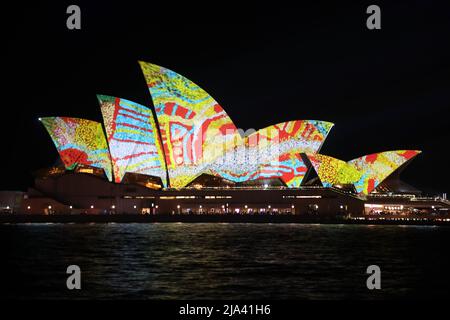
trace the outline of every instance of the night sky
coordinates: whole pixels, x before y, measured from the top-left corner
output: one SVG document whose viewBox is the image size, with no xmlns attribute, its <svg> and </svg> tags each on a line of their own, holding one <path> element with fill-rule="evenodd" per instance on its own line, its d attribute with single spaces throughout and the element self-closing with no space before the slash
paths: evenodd
<svg viewBox="0 0 450 320">
<path fill-rule="evenodd" d="M 60 1 L 38 7 L 20 3 L 10 8 L 3 8 L 2 60 L 2 169 L 1 190 L 24 190 L 33 183 L 32 171 L 53 165 L 59 157 L 50 138 L 38 120 L 40 116 L 72 116 L 101 121 L 101 113 L 96 97 L 97 93 L 122 97 L 151 107 L 151 98 L 136 60 L 144 60 L 172 69 L 197 83 L 217 100 L 240 129 L 260 128 L 283 121 L 298 119 L 315 119 L 336 123 L 320 153 L 347 160 L 371 153 L 396 149 L 419 149 L 423 151 L 402 174 L 403 180 L 427 192 L 450 192 L 448 158 L 450 91 L 450 5 L 431 1 L 390 1 L 386 3 L 371 1 L 349 4 L 289 7 L 281 2 L 271 2 L 270 6 L 257 2 L 251 7 L 242 7 L 243 2 L 235 4 L 210 2 L 208 7 L 181 6 L 174 2 L 161 5 L 154 1 L 142 3 L 130 1 L 94 3 L 73 0 L 69 2 Z M 382 30 L 366 29 L 366 7 L 371 4 L 379 4 L 382 12 Z M 82 12 L 81 30 L 67 30 L 66 25 L 66 7 L 71 4 L 79 4 Z"/>
</svg>

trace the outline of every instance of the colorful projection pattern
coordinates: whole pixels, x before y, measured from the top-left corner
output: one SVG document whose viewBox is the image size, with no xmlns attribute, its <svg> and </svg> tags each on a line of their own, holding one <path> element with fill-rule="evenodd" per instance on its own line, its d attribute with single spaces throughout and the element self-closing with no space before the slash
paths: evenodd
<svg viewBox="0 0 450 320">
<path fill-rule="evenodd" d="M 243 138 L 238 138 L 235 146 L 226 150 L 225 158 L 220 158 L 210 166 L 215 175 L 220 176 L 235 182 L 242 182 L 250 180 L 273 178 L 279 178 L 290 187 L 299 187 L 305 174 L 307 169 L 301 158 L 300 153 L 313 153 L 318 152 L 333 124 L 328 122 L 308 120 L 296 120 L 273 125 L 255 132 Z"/>
<path fill-rule="evenodd" d="M 52 139 L 67 170 L 73 170 L 78 165 L 86 165 L 103 169 L 109 181 L 112 181 L 110 157 L 106 140 L 100 123 L 93 121 L 78 118 L 60 117 L 48 117 L 40 119 Z"/>
<path fill-rule="evenodd" d="M 101 95 L 98 95 L 110 150 L 115 182 L 120 183 L 126 172 L 143 174 L 160 177 L 164 185 L 167 186 L 165 163 L 161 144 L 153 115 L 151 110 L 141 105 L 125 99 Z"/>
<path fill-rule="evenodd" d="M 199 175 L 207 171 L 235 182 L 272 177 L 280 177 L 290 185 L 299 185 L 306 169 L 300 158 L 295 156 L 297 152 L 317 152 L 322 144 L 333 124 L 327 122 L 302 120 L 282 123 L 262 129 L 244 138 L 239 133 L 235 125 L 219 104 L 201 88 L 186 78 L 168 69 L 145 62 L 140 62 L 156 111 L 166 158 L 171 187 L 183 187 Z M 302 175 L 295 178 L 291 176 L 296 172 Z"/>
<path fill-rule="evenodd" d="M 278 157 L 272 161 L 264 164 L 254 165 L 248 164 L 246 168 L 237 174 L 235 168 L 228 169 L 226 168 L 220 168 L 210 169 L 210 174 L 221 177 L 234 182 L 242 182 L 261 179 L 279 178 L 290 187 L 299 187 L 307 171 L 307 167 L 302 160 L 300 154 L 291 153 L 287 153 Z M 226 167 L 232 167 L 230 164 Z"/>
<path fill-rule="evenodd" d="M 224 146 L 238 136 L 236 127 L 223 109 L 215 100 L 196 84 L 184 77 L 168 69 L 150 63 L 139 62 L 152 97 L 158 121 L 169 174 L 170 183 L 172 187 L 183 187 L 197 175 L 206 170 L 208 164 L 213 163 L 216 159 L 224 154 Z"/>
<path fill-rule="evenodd" d="M 330 186 L 340 184 L 353 184 L 358 193 L 367 195 L 373 191 L 380 183 L 401 166 L 421 152 L 417 150 L 397 150 L 395 151 L 388 151 L 364 156 L 347 162 L 323 155 L 315 154 L 314 155 L 308 154 L 310 160 L 321 181 L 324 186 Z"/>
<path fill-rule="evenodd" d="M 330 187 L 334 185 L 345 184 L 353 184 L 361 179 L 363 172 L 357 169 L 350 164 L 344 161 L 331 157 L 319 154 L 307 154 L 308 157 L 313 167 L 317 173 L 321 181 L 323 186 Z"/>
<path fill-rule="evenodd" d="M 79 164 L 102 168 L 111 182 L 113 172 L 115 182 L 120 183 L 127 172 L 136 173 L 160 177 L 164 186 L 182 188 L 204 172 L 238 183 L 258 179 L 279 178 L 289 187 L 299 187 L 308 169 L 302 158 L 302 154 L 307 154 L 323 185 L 354 184 L 358 193 L 367 194 L 371 192 L 396 169 L 417 155 L 421 151 L 411 150 L 388 151 L 365 156 L 346 162 L 318 153 L 333 125 L 329 122 L 312 120 L 297 120 L 276 124 L 245 135 L 240 132 L 221 106 L 206 92 L 190 80 L 170 70 L 150 63 L 140 62 L 154 105 L 158 122 L 158 128 L 151 110 L 141 105 L 121 98 L 98 95 L 105 127 L 107 140 L 99 123 L 83 119 L 55 117 L 41 119 L 44 125 L 51 136 L 67 169 L 73 169 Z"/>
<path fill-rule="evenodd" d="M 380 183 L 401 166 L 422 152 L 418 150 L 397 150 L 395 151 L 389 151 L 371 154 L 349 161 L 349 163 L 357 169 L 362 171 L 363 175 L 360 180 L 355 183 L 356 190 L 360 193 L 368 194 L 374 190 Z"/>
<path fill-rule="evenodd" d="M 247 137 L 246 142 L 247 147 L 251 150 L 256 149 L 259 156 L 258 162 L 262 168 L 263 178 L 269 177 L 273 178 L 278 177 L 290 187 L 299 187 L 307 171 L 307 167 L 301 158 L 300 153 L 315 153 L 319 151 L 333 125 L 332 123 L 323 121 L 307 120 L 298 120 L 280 123 L 261 129 Z M 273 155 L 267 157 L 267 153 Z"/>
<path fill-rule="evenodd" d="M 283 148 L 295 152 L 316 152 L 320 148 L 329 132 L 333 126 L 333 123 L 323 121 L 309 120 L 297 120 L 280 123 L 261 129 L 252 134 L 248 135 L 245 140 L 248 147 L 262 149 L 272 147 L 276 144 L 280 146 L 286 143 L 287 145 Z"/>
</svg>

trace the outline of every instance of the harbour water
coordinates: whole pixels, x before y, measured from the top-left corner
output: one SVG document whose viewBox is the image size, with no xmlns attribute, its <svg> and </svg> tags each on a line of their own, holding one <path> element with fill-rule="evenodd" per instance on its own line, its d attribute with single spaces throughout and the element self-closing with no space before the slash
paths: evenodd
<svg viewBox="0 0 450 320">
<path fill-rule="evenodd" d="M 418 299 L 450 298 L 449 257 L 450 227 L 418 226 L 323 225 L 305 224 L 198 223 L 159 223 L 137 224 L 98 223 L 94 224 L 0 224 L 1 276 L 0 297 L 18 299 L 38 298 L 43 299 Z M 67 290 L 66 285 L 66 267 L 77 264 L 81 269 L 82 290 Z M 368 290 L 366 286 L 366 270 L 369 265 L 378 265 L 381 269 L 381 290 Z"/>
</svg>

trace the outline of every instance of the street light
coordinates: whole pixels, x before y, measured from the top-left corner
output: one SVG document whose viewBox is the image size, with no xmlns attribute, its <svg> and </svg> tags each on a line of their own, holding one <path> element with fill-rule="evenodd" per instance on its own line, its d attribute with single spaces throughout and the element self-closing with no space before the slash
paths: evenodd
<svg viewBox="0 0 450 320">
<path fill-rule="evenodd" d="M 92 209 L 95 207 L 92 205 L 89 207 Z"/>
</svg>

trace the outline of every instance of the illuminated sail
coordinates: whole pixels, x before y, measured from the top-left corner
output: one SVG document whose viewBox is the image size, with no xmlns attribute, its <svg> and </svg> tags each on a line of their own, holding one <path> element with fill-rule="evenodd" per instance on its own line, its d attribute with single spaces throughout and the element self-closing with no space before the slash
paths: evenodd
<svg viewBox="0 0 450 320">
<path fill-rule="evenodd" d="M 420 153 L 418 150 L 397 150 L 395 151 L 389 151 L 367 155 L 361 157 L 347 162 L 327 156 L 316 154 L 307 154 L 310 160 L 321 181 L 324 186 L 331 186 L 339 184 L 353 184 L 358 193 L 366 195 L 370 193 L 383 181 L 397 169 Z"/>
<path fill-rule="evenodd" d="M 143 174 L 160 177 L 164 185 L 167 186 L 165 162 L 162 148 L 154 118 L 151 110 L 139 104 L 128 100 L 110 96 L 98 95 L 110 150 L 115 182 L 120 183 L 127 172 Z"/>
<path fill-rule="evenodd" d="M 359 193 L 368 194 L 374 190 L 379 184 L 401 166 L 419 154 L 422 151 L 416 150 L 397 150 L 393 151 L 389 151 L 367 155 L 347 162 L 357 169 L 363 172 L 363 176 L 359 180 L 355 182 L 355 188 Z"/>
<path fill-rule="evenodd" d="M 103 169 L 109 181 L 112 181 L 110 157 L 106 140 L 100 123 L 93 121 L 78 118 L 60 117 L 48 117 L 40 119 L 51 137 L 67 170 L 73 170 L 78 164 L 86 165 Z"/>
<path fill-rule="evenodd" d="M 238 135 L 236 127 L 221 106 L 207 93 L 196 84 L 184 77 L 170 70 L 150 63 L 140 62 L 141 67 L 153 100 L 161 134 L 171 187 L 183 187 L 196 176 L 207 169 L 208 165 L 224 154 L 224 146 Z"/>
</svg>

